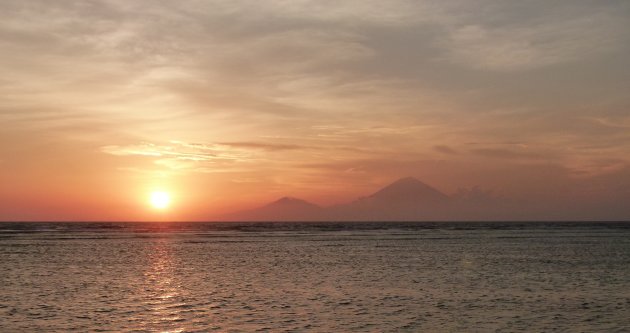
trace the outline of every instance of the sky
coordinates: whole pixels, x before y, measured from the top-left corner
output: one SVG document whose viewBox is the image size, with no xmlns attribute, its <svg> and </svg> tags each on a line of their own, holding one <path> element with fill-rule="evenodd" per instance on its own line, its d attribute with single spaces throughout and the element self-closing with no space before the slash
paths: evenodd
<svg viewBox="0 0 630 333">
<path fill-rule="evenodd" d="M 0 220 L 206 220 L 231 211 L 254 207 L 287 195 L 302 198 L 323 206 L 348 202 L 371 193 L 401 177 L 413 176 L 449 195 L 476 186 L 501 197 L 544 208 L 551 218 L 630 220 L 630 80 L 630 2 L 623 0 L 505 1 L 493 0 L 409 1 L 335 0 L 170 1 L 88 0 L 77 1 L 5 0 L 0 2 Z M 146 203 L 154 190 L 167 192 L 173 201 L 169 209 L 158 211 Z"/>
</svg>

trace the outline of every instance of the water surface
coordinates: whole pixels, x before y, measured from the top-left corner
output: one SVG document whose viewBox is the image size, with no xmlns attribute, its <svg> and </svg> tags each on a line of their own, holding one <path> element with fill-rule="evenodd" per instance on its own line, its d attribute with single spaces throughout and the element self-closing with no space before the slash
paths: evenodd
<svg viewBox="0 0 630 333">
<path fill-rule="evenodd" d="M 240 223 L 0 223 L 0 331 L 127 331 L 202 332 L 206 331 L 333 332 L 510 332 L 519 331 L 630 332 L 630 223 Z"/>
</svg>

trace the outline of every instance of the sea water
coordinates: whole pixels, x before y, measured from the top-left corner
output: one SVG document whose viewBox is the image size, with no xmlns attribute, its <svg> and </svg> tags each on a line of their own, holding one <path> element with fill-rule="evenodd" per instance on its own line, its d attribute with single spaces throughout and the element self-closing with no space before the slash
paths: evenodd
<svg viewBox="0 0 630 333">
<path fill-rule="evenodd" d="M 0 223 L 0 332 L 106 331 L 117 332 L 424 332 L 513 332 L 517 331 L 630 332 L 630 223 L 235 223 Z"/>
</svg>

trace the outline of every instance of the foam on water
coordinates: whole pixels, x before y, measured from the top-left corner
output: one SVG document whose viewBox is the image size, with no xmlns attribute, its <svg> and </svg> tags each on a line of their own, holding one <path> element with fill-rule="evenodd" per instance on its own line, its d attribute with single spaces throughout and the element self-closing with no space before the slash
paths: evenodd
<svg viewBox="0 0 630 333">
<path fill-rule="evenodd" d="M 161 331 L 165 332 L 226 331 L 400 332 L 435 331 L 624 331 L 630 329 L 630 226 L 623 223 L 520 223 L 516 224 L 498 223 L 391 223 L 173 224 L 59 223 L 35 224 L 0 224 L 0 327 L 2 331 Z"/>
</svg>

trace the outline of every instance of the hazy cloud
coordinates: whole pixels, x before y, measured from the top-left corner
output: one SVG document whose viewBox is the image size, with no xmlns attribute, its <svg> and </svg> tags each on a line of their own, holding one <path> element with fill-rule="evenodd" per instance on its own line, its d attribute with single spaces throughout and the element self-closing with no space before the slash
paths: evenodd
<svg viewBox="0 0 630 333">
<path fill-rule="evenodd" d="M 288 150 L 303 149 L 307 149 L 308 147 L 298 145 L 290 144 L 279 144 L 259 142 L 220 142 L 219 145 L 238 148 L 253 149 L 258 149 L 271 151 Z"/>
<path fill-rule="evenodd" d="M 488 157 L 499 158 L 515 159 L 524 158 L 530 159 L 535 158 L 541 158 L 542 156 L 537 153 L 524 150 L 510 150 L 506 149 L 486 148 L 476 149 L 472 150 L 473 153 Z"/>
<path fill-rule="evenodd" d="M 503 71 L 524 70 L 583 59 L 614 50 L 622 40 L 626 40 L 627 36 L 619 35 L 626 25 L 622 18 L 608 8 L 595 8 L 576 13 L 577 17 L 536 16 L 507 26 L 494 26 L 473 24 L 462 26 L 452 30 L 445 45 L 452 61 L 480 69 Z"/>
<path fill-rule="evenodd" d="M 437 145 L 432 148 L 435 150 L 435 151 L 446 154 L 457 154 L 457 151 L 456 151 L 450 147 L 445 145 Z"/>
<path fill-rule="evenodd" d="M 257 184 L 274 190 L 297 183 L 313 192 L 337 195 L 331 184 L 347 186 L 347 194 L 409 174 L 436 178 L 448 188 L 514 181 L 522 193 L 532 193 L 528 173 L 554 172 L 570 178 L 601 179 L 601 188 L 612 188 L 616 181 L 608 175 L 623 176 L 630 157 L 629 107 L 630 3 L 626 1 L 561 0 L 504 1 L 492 0 L 417 1 L 230 0 L 158 1 L 91 0 L 87 1 L 4 0 L 0 2 L 0 137 L 0 155 L 23 157 L 35 166 L 47 163 L 39 151 L 78 151 L 112 170 L 177 170 L 180 176 L 190 172 L 202 178 L 190 183 L 221 182 L 209 173 L 234 171 L 235 184 Z M 523 177 L 495 176 L 506 169 Z M 457 166 L 476 171 L 461 176 Z M 97 172 L 85 166 L 84 173 Z"/>
<path fill-rule="evenodd" d="M 240 162 L 247 161 L 254 156 L 241 150 L 228 149 L 225 145 L 187 143 L 175 141 L 168 144 L 161 144 L 143 143 L 135 145 L 120 146 L 116 145 L 105 146 L 100 149 L 105 153 L 117 156 L 137 156 L 152 159 L 155 165 L 165 167 L 168 169 L 190 171 L 207 171 L 209 167 L 216 167 L 216 169 L 221 169 L 228 165 Z"/>
</svg>

